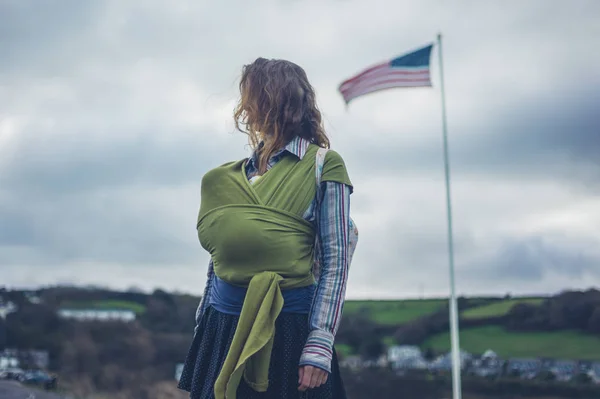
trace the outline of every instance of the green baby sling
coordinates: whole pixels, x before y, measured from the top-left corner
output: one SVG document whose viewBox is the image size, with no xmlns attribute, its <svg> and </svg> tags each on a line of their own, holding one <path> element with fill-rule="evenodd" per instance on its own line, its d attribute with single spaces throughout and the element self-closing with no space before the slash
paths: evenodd
<svg viewBox="0 0 600 399">
<path fill-rule="evenodd" d="M 288 153 L 257 181 L 251 185 L 245 174 L 245 160 L 225 164 L 208 172 L 202 179 L 201 192 L 201 203 L 197 227 L 201 244 L 211 255 L 216 276 L 231 284 L 247 287 L 247 292 L 232 343 L 214 387 L 215 399 L 235 399 L 237 388 L 242 377 L 255 391 L 264 392 L 268 387 L 268 372 L 275 330 L 275 322 L 283 306 L 282 290 L 306 286 L 316 283 L 312 274 L 314 258 L 315 228 L 313 224 L 303 219 L 303 214 L 310 205 L 316 195 L 315 172 L 315 157 L 318 147 L 311 144 L 302 160 Z M 336 181 L 350 185 L 343 161 L 338 155 L 326 164 L 323 172 L 324 180 Z"/>
</svg>

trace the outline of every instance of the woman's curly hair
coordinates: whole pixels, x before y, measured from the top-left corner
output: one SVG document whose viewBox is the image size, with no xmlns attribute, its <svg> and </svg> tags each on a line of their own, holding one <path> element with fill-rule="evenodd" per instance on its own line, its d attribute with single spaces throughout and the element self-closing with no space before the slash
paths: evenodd
<svg viewBox="0 0 600 399">
<path fill-rule="evenodd" d="M 299 66 L 289 61 L 283 60 L 259 58 L 252 63 L 243 67 L 241 79 L 239 86 L 240 92 L 240 99 L 234 111 L 234 120 L 237 129 L 249 136 L 249 143 L 257 151 L 259 173 L 265 173 L 269 159 L 275 152 L 283 147 L 296 136 L 300 136 L 321 147 L 329 148 L 330 143 L 323 126 L 321 113 L 317 107 L 315 91 L 309 82 L 305 71 Z"/>
</svg>

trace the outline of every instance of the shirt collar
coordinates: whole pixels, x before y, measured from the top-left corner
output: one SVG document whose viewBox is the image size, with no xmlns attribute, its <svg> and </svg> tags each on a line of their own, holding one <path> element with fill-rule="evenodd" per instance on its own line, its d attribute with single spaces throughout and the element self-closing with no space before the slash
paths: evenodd
<svg viewBox="0 0 600 399">
<path fill-rule="evenodd" d="M 296 136 L 293 140 L 288 143 L 284 149 L 285 150 L 297 156 L 301 161 L 309 148 L 310 142 L 306 139 L 299 136 Z"/>
<path fill-rule="evenodd" d="M 282 153 L 286 151 L 294 155 L 302 160 L 306 153 L 310 144 L 310 141 L 306 139 L 299 136 L 297 136 L 289 142 L 284 148 L 276 152 L 273 156 L 274 157 L 281 155 Z M 256 152 L 253 152 L 252 156 L 249 158 L 248 162 L 253 164 L 253 166 L 257 166 Z M 262 142 L 261 144 L 258 146 L 262 146 Z"/>
</svg>

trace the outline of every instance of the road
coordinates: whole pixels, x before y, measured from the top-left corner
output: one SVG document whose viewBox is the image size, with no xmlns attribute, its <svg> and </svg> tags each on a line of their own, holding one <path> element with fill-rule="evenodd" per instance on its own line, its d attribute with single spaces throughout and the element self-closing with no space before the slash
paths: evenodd
<svg viewBox="0 0 600 399">
<path fill-rule="evenodd" d="M 15 381 L 8 381 L 0 380 L 0 399 L 65 399 L 61 396 L 56 394 L 40 391 L 24 386 L 19 383 Z"/>
</svg>

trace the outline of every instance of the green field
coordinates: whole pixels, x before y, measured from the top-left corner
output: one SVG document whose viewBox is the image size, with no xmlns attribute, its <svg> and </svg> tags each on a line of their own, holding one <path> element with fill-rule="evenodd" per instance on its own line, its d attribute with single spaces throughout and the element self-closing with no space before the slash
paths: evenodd
<svg viewBox="0 0 600 399">
<path fill-rule="evenodd" d="M 114 300 L 104 300 L 100 301 L 70 301 L 63 303 L 61 307 L 65 308 L 78 309 L 100 309 L 104 310 L 108 309 L 129 310 L 133 310 L 136 314 L 140 314 L 145 311 L 145 307 L 138 303 L 126 301 Z"/>
<path fill-rule="evenodd" d="M 387 347 L 389 347 L 394 346 L 398 344 L 395 337 L 391 336 L 385 336 L 384 338 L 383 336 L 382 343 Z"/>
<path fill-rule="evenodd" d="M 471 319 L 492 317 L 497 316 L 501 316 L 507 314 L 514 305 L 521 303 L 525 303 L 535 305 L 539 305 L 545 300 L 542 298 L 516 298 L 512 299 L 504 300 L 482 306 L 468 309 L 461 313 L 461 317 Z"/>
<path fill-rule="evenodd" d="M 491 349 L 502 357 L 542 357 L 589 360 L 600 360 L 600 337 L 588 335 L 573 331 L 541 332 L 509 332 L 498 326 L 486 326 L 461 330 L 460 335 L 460 347 L 470 353 L 479 354 Z M 421 347 L 426 348 L 431 348 L 437 351 L 450 351 L 450 340 L 449 333 L 443 333 L 428 339 Z"/>
<path fill-rule="evenodd" d="M 341 344 L 335 344 L 335 349 L 339 356 L 346 357 L 354 355 L 355 353 L 354 349 L 349 345 L 343 344 L 339 343 Z"/>
<path fill-rule="evenodd" d="M 367 316 L 375 322 L 385 325 L 393 325 L 406 323 L 435 312 L 445 305 L 446 300 L 440 299 L 426 299 L 422 300 L 374 300 L 346 301 L 344 308 L 344 315 L 352 315 L 363 314 Z"/>
</svg>

